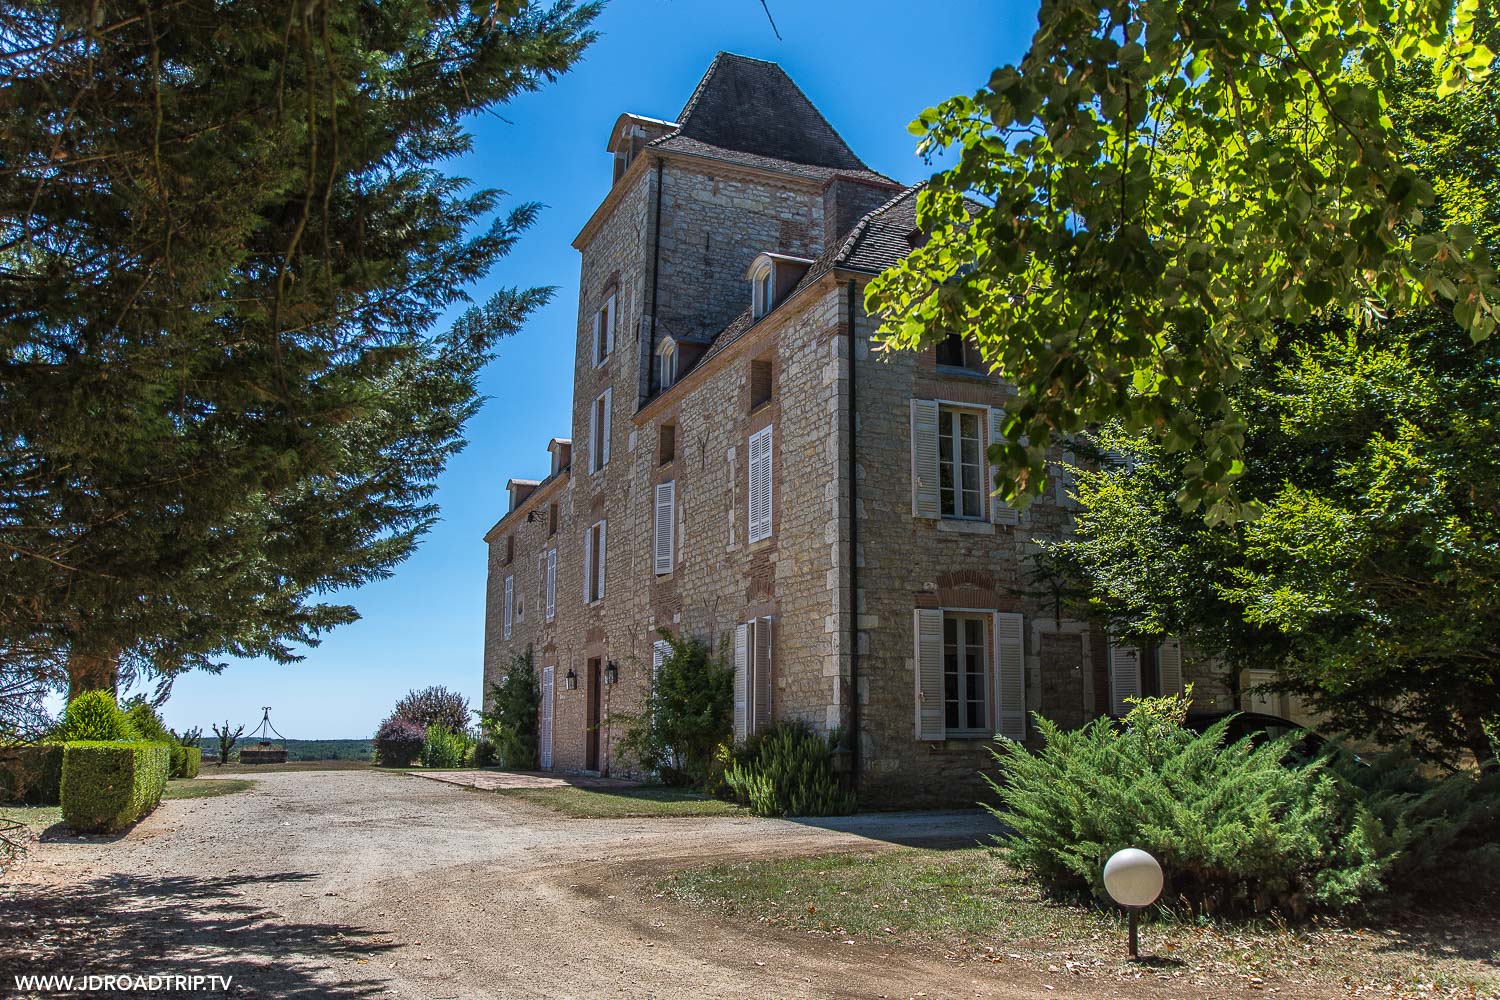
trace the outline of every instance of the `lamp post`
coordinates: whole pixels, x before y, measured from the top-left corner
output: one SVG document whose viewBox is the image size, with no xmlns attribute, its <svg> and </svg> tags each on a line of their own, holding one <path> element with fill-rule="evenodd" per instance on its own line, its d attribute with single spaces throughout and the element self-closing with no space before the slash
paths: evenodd
<svg viewBox="0 0 1500 1000">
<path fill-rule="evenodd" d="M 1156 901 L 1162 891 L 1164 880 L 1160 864 L 1148 852 L 1135 848 L 1126 848 L 1111 855 L 1104 868 L 1103 877 L 1106 889 L 1110 896 L 1129 912 L 1129 954 L 1132 959 L 1138 958 L 1138 920 L 1140 910 Z"/>
</svg>

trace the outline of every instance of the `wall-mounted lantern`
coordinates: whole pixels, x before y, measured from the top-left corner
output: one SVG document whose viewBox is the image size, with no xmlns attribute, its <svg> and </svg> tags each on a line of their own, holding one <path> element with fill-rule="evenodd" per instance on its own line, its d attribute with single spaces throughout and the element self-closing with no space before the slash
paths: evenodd
<svg viewBox="0 0 1500 1000">
<path fill-rule="evenodd" d="M 603 680 L 606 685 L 613 685 L 619 682 L 619 669 L 617 663 L 610 661 L 605 667 Z"/>
<path fill-rule="evenodd" d="M 574 690 L 577 688 L 578 678 L 574 670 L 570 668 L 565 676 L 565 689 L 570 690 Z"/>
</svg>

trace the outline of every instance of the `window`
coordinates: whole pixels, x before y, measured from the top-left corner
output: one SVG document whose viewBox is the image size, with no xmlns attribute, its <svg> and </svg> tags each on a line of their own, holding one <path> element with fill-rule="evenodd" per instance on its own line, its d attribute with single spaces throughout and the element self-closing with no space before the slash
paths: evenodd
<svg viewBox="0 0 1500 1000">
<path fill-rule="evenodd" d="M 937 344 L 936 351 L 936 362 L 939 367 L 963 369 L 980 372 L 984 371 L 984 364 L 976 347 L 962 335 L 950 334 Z"/>
<path fill-rule="evenodd" d="M 944 614 L 944 639 L 943 656 L 944 678 L 944 726 L 950 735 L 956 732 L 977 733 L 985 729 L 988 723 L 987 713 L 984 621 L 978 615 Z"/>
<path fill-rule="evenodd" d="M 659 371 L 658 375 L 660 387 L 664 390 L 674 384 L 677 379 L 678 367 L 678 353 L 675 345 L 669 342 L 662 349 L 658 357 Z"/>
<path fill-rule="evenodd" d="M 654 502 L 654 571 L 656 575 L 671 574 L 674 554 L 673 535 L 675 516 L 675 481 L 656 484 Z"/>
<path fill-rule="evenodd" d="M 757 319 L 761 318 L 774 307 L 774 269 L 772 265 L 767 263 L 754 275 L 752 287 L 752 316 Z"/>
<path fill-rule="evenodd" d="M 504 583 L 503 626 L 503 639 L 508 640 L 512 637 L 514 601 L 514 576 L 506 576 Z"/>
<path fill-rule="evenodd" d="M 770 360 L 755 360 L 750 363 L 750 407 L 752 411 L 771 400 L 773 393 L 772 364 Z"/>
<path fill-rule="evenodd" d="M 1181 643 L 1177 638 L 1166 638 L 1161 640 L 1138 643 L 1134 641 L 1112 641 L 1109 646 L 1111 713 L 1121 718 L 1131 710 L 1130 698 L 1178 694 L 1183 690 Z"/>
<path fill-rule="evenodd" d="M 548 551 L 545 575 L 545 618 L 548 623 L 554 619 L 556 600 L 557 556 L 557 549 L 554 547 Z"/>
<path fill-rule="evenodd" d="M 770 617 L 760 617 L 736 626 L 734 638 L 734 733 L 736 741 L 741 741 L 770 722 L 772 717 L 773 677 L 772 671 L 773 621 Z"/>
<path fill-rule="evenodd" d="M 548 524 L 548 533 L 549 537 L 555 536 L 558 528 L 559 512 L 559 508 L 557 503 L 553 503 L 549 505 Z"/>
<path fill-rule="evenodd" d="M 592 353 L 592 365 L 597 368 L 605 362 L 614 349 L 616 317 L 616 293 L 611 290 L 595 314 L 593 324 Z"/>
<path fill-rule="evenodd" d="M 610 454 L 611 407 L 612 389 L 607 388 L 594 402 L 591 408 L 590 423 L 590 472 L 597 472 L 608 463 Z"/>
<path fill-rule="evenodd" d="M 772 427 L 768 427 L 750 436 L 748 446 L 748 471 L 749 479 L 747 495 L 748 515 L 748 542 L 754 543 L 771 536 L 773 523 L 772 454 Z"/>
<path fill-rule="evenodd" d="M 983 515 L 983 466 L 980 433 L 980 415 L 977 411 L 939 408 L 938 470 L 941 513 L 943 517 L 980 519 Z"/>
<path fill-rule="evenodd" d="M 607 537 L 605 520 L 594 523 L 587 532 L 585 542 L 584 579 L 584 603 L 592 603 L 604 599 L 605 593 L 606 541 Z"/>
<path fill-rule="evenodd" d="M 672 463 L 675 459 L 675 425 L 669 424 L 662 424 L 659 429 L 659 438 L 658 457 L 659 465 L 666 465 Z"/>
<path fill-rule="evenodd" d="M 985 737 L 995 734 L 1021 741 L 1026 737 L 1026 712 L 1023 616 L 1018 613 L 941 609 L 917 609 L 914 614 L 916 681 L 916 738 L 920 740 Z"/>
</svg>

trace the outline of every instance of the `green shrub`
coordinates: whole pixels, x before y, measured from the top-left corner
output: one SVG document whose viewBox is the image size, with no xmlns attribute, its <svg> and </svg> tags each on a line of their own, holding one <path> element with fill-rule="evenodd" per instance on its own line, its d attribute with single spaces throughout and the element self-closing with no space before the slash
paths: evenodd
<svg viewBox="0 0 1500 1000">
<path fill-rule="evenodd" d="M 462 766 L 468 747 L 468 740 L 464 734 L 452 732 L 440 724 L 435 722 L 428 725 L 420 756 L 420 762 L 424 767 L 439 768 L 454 768 Z"/>
<path fill-rule="evenodd" d="M 1283 910 L 1297 915 L 1316 908 L 1340 909 L 1366 901 L 1436 865 L 1434 856 L 1419 861 L 1420 850 L 1451 859 L 1461 845 L 1474 864 L 1494 854 L 1492 837 L 1500 796 L 1478 776 L 1457 776 L 1435 784 L 1412 767 L 1325 759 L 1297 765 L 1288 756 L 1296 735 L 1255 745 L 1248 740 L 1225 746 L 1226 719 L 1199 735 L 1183 726 L 1187 701 L 1182 697 L 1144 700 L 1120 724 L 1103 718 L 1080 730 L 1064 731 L 1039 715 L 1035 721 L 1044 746 L 1034 753 L 1005 740 L 996 753 L 1003 781 L 991 783 L 1002 805 L 993 811 L 1013 832 L 998 839 L 1007 858 L 1054 894 L 1090 894 L 1103 902 L 1102 868 L 1109 855 L 1127 846 L 1145 849 L 1161 862 L 1167 879 L 1162 901 L 1211 912 Z"/>
<path fill-rule="evenodd" d="M 803 723 L 777 722 L 751 737 L 724 773 L 724 780 L 742 806 L 747 805 L 754 814 L 764 816 L 819 816 L 847 814 L 855 811 L 855 797 L 835 771 L 832 762 L 832 753 L 837 743 L 837 736 L 820 736 Z"/>
<path fill-rule="evenodd" d="M 497 759 L 496 747 L 491 739 L 487 736 L 481 735 L 471 744 L 469 757 L 465 763 L 469 766 L 480 768 L 495 766 Z"/>
<path fill-rule="evenodd" d="M 106 691 L 85 691 L 76 696 L 66 707 L 52 738 L 56 742 L 93 741 L 136 741 L 141 736 L 118 706 L 113 695 Z"/>
<path fill-rule="evenodd" d="M 720 657 L 715 657 L 707 645 L 693 637 L 679 638 L 662 628 L 657 634 L 669 645 L 640 715 L 618 715 L 626 724 L 620 747 L 646 772 L 657 774 L 666 784 L 691 786 L 713 792 L 723 768 L 717 761 L 718 750 L 731 739 L 733 720 L 733 669 Z"/>
<path fill-rule="evenodd" d="M 481 730 L 493 745 L 496 763 L 503 768 L 529 770 L 537 767 L 538 729 L 540 705 L 540 684 L 533 664 L 532 651 L 529 646 L 525 653 L 515 655 L 509 668 L 499 684 L 491 684 L 491 708 L 480 715 Z"/>
<path fill-rule="evenodd" d="M 63 757 L 60 795 L 64 822 L 77 831 L 107 833 L 123 829 L 154 809 L 159 802 L 167 780 L 169 765 L 169 751 L 163 744 L 140 742 L 127 743 L 87 741 L 66 744 Z"/>
<path fill-rule="evenodd" d="M 132 700 L 124 710 L 125 717 L 134 730 L 138 738 L 143 741 L 176 744 L 177 740 L 151 705 L 142 699 L 137 698 Z"/>
<path fill-rule="evenodd" d="M 16 745 L 0 748 L 0 801 L 17 802 L 40 805 L 54 805 L 59 802 L 62 762 L 64 746 L 58 742 L 32 745 Z"/>
<path fill-rule="evenodd" d="M 173 779 L 189 779 L 197 776 L 201 766 L 202 751 L 200 747 L 192 747 L 184 746 L 178 743 L 167 744 L 170 755 L 170 768 L 169 777 Z"/>
</svg>

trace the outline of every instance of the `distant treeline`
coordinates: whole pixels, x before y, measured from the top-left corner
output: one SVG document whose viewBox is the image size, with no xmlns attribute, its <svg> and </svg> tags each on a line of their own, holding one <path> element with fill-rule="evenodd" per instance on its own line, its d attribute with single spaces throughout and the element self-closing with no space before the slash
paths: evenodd
<svg viewBox="0 0 1500 1000">
<path fill-rule="evenodd" d="M 337 740 L 278 740 L 272 740 L 274 745 L 286 748 L 288 761 L 308 761 L 349 759 L 356 760 L 370 760 L 372 756 L 372 745 L 369 739 Z M 213 736 L 201 739 L 205 761 L 217 760 L 218 742 Z M 242 737 L 230 755 L 237 756 L 239 750 L 247 746 L 255 746 L 258 741 L 248 740 Z"/>
</svg>

